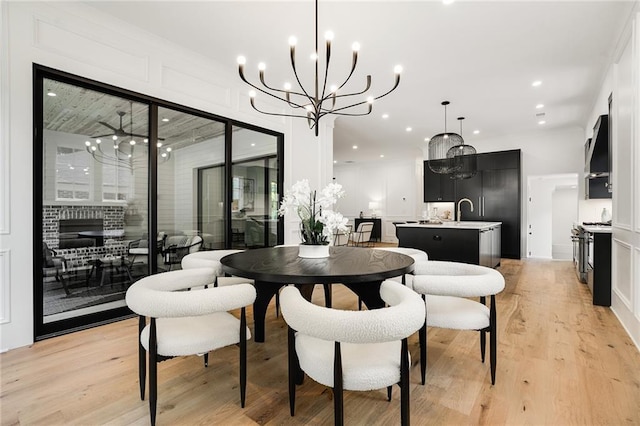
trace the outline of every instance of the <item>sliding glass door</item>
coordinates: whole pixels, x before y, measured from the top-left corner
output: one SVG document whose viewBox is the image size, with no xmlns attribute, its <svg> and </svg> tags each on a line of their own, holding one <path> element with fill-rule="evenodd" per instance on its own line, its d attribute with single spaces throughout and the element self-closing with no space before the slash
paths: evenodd
<svg viewBox="0 0 640 426">
<path fill-rule="evenodd" d="M 91 315 L 98 318 L 105 312 L 125 307 L 124 296 L 127 288 L 133 281 L 133 273 L 128 256 L 129 244 L 144 237 L 148 223 L 148 150 L 149 106 L 135 101 L 44 77 L 42 81 L 42 142 L 41 159 L 42 180 L 40 193 L 42 225 L 37 246 L 41 263 L 38 276 L 38 285 L 41 297 L 37 307 L 43 324 L 72 322 L 74 318 Z"/>
<path fill-rule="evenodd" d="M 34 222 L 33 226 L 35 339 L 39 339 L 132 315 L 124 301 L 126 289 L 137 280 L 150 274 L 179 269 L 183 256 L 196 251 L 229 248 L 249 248 L 271 246 L 283 242 L 283 221 L 276 216 L 284 172 L 280 167 L 283 150 L 283 135 L 277 133 L 58 71 L 34 64 Z"/>
</svg>

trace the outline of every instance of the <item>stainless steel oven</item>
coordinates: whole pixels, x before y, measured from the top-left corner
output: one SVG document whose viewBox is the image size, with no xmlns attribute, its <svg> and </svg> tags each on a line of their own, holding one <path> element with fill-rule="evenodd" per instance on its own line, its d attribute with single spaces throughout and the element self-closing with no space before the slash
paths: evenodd
<svg viewBox="0 0 640 426">
<path fill-rule="evenodd" d="M 573 246 L 573 260 L 577 276 L 580 282 L 587 283 L 588 261 L 590 237 L 590 234 L 584 230 L 581 226 L 575 225 L 571 231 L 571 238 Z"/>
</svg>

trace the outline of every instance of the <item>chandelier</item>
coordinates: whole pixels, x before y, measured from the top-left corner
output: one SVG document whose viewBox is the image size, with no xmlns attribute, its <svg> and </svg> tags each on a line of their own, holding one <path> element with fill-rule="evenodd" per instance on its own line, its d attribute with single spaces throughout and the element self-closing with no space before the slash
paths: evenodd
<svg viewBox="0 0 640 426">
<path fill-rule="evenodd" d="M 363 116 L 371 113 L 373 102 L 387 95 L 396 89 L 399 84 L 402 67 L 398 65 L 394 68 L 395 82 L 392 88 L 383 94 L 376 96 L 370 96 L 364 100 L 357 101 L 350 104 L 340 105 L 339 101 L 351 97 L 364 96 L 369 90 L 371 86 L 371 76 L 367 74 L 365 88 L 359 92 L 343 93 L 339 92 L 351 78 L 357 65 L 358 53 L 360 47 L 358 43 L 353 44 L 352 62 L 351 69 L 346 78 L 340 85 L 333 85 L 327 88 L 327 82 L 331 53 L 331 44 L 334 34 L 327 31 L 326 36 L 324 74 L 320 83 L 319 62 L 320 58 L 318 46 L 318 0 L 315 0 L 315 51 L 312 57 L 315 63 L 315 84 L 313 92 L 304 88 L 298 75 L 295 57 L 296 38 L 292 36 L 289 40 L 291 65 L 299 90 L 293 90 L 290 83 L 285 83 L 283 89 L 272 87 L 265 82 L 265 73 L 266 65 L 262 62 L 258 66 L 261 87 L 248 81 L 243 70 L 247 59 L 242 56 L 238 57 L 239 74 L 241 79 L 255 90 L 249 93 L 251 106 L 258 112 L 269 115 L 302 118 L 306 118 L 311 129 L 315 129 L 315 136 L 319 134 L 319 120 L 324 116 L 330 114 L 340 116 Z M 300 110 L 300 113 L 288 114 L 268 112 L 260 109 L 255 105 L 256 91 L 286 103 L 295 110 Z M 355 112 L 349 109 L 367 104 L 366 110 Z"/>
<path fill-rule="evenodd" d="M 92 137 L 93 141 L 89 140 L 85 141 L 86 150 L 93 158 L 96 162 L 107 165 L 126 168 L 133 171 L 134 167 L 145 164 L 147 161 L 146 150 L 139 150 L 136 152 L 135 146 L 141 142 L 147 145 L 149 140 L 146 136 L 133 133 L 133 107 L 131 101 L 129 117 L 129 132 L 124 131 L 123 126 L 123 118 L 127 113 L 123 111 L 116 112 L 120 118 L 120 126 L 118 129 L 104 122 L 99 122 L 113 130 L 113 134 L 110 134 Z M 171 147 L 161 148 L 164 145 L 159 141 L 157 144 L 159 162 L 164 162 L 170 160 L 172 151 Z M 103 137 L 109 137 L 104 142 Z"/>
<path fill-rule="evenodd" d="M 444 133 L 437 134 L 430 139 L 428 147 L 429 155 L 429 168 L 434 172 L 440 174 L 448 174 L 454 172 L 460 165 L 456 164 L 452 158 L 447 155 L 450 149 L 456 146 L 463 144 L 464 142 L 461 136 L 455 133 L 448 133 L 446 129 L 446 109 L 450 102 L 448 101 L 444 101 L 440 104 L 444 106 Z"/>
<path fill-rule="evenodd" d="M 450 148 L 447 153 L 447 158 L 452 159 L 455 170 L 451 173 L 450 178 L 455 179 L 467 179 L 477 175 L 477 159 L 476 150 L 473 146 L 464 144 L 463 138 L 461 144 Z M 460 135 L 462 139 L 462 122 L 466 117 L 458 117 L 460 124 Z"/>
</svg>

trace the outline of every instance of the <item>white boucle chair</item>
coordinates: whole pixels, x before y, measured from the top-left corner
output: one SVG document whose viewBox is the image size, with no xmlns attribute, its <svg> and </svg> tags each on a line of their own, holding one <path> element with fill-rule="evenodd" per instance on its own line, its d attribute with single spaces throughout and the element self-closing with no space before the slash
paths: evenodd
<svg viewBox="0 0 640 426">
<path fill-rule="evenodd" d="M 505 282 L 501 273 L 491 268 L 476 265 L 454 262 L 434 261 L 416 262 L 411 284 L 414 290 L 422 295 L 426 302 L 426 324 L 419 332 L 420 344 L 421 372 L 422 384 L 425 385 L 426 373 L 426 326 L 462 330 L 480 330 L 480 346 L 482 363 L 485 358 L 486 332 L 490 332 L 490 358 L 491 382 L 495 385 L 497 338 L 497 324 L 495 295 L 504 290 Z M 486 307 L 486 299 L 489 295 L 491 299 L 490 307 Z M 480 297 L 480 302 L 468 299 L 472 297 Z"/>
<path fill-rule="evenodd" d="M 427 253 L 421 250 L 413 248 L 399 247 L 375 247 L 372 249 L 379 250 L 390 251 L 406 255 L 412 257 L 417 264 L 419 262 L 428 261 L 428 257 Z M 413 274 L 405 274 L 405 276 L 393 278 L 393 280 L 401 282 L 404 284 L 410 285 Z"/>
<path fill-rule="evenodd" d="M 318 383 L 332 388 L 334 395 L 334 415 L 336 425 L 343 425 L 343 390 L 367 391 L 386 387 L 390 401 L 392 384 L 399 384 L 401 391 L 401 424 L 409 425 L 409 353 L 406 338 L 420 329 L 425 319 L 425 306 L 418 294 L 398 282 L 387 280 L 380 285 L 380 296 L 390 307 L 363 311 L 347 311 L 328 308 L 315 305 L 304 299 L 296 287 L 288 286 L 283 289 L 280 297 L 283 316 L 288 325 L 289 384 L 290 412 L 294 416 L 295 406 L 295 385 L 302 383 L 302 374 L 305 373 Z"/>
<path fill-rule="evenodd" d="M 246 340 L 250 339 L 250 332 L 246 324 L 245 307 L 253 303 L 256 296 L 255 288 L 249 284 L 241 284 L 225 287 L 213 287 L 188 291 L 183 290 L 213 284 L 216 272 L 210 268 L 200 268 L 161 273 L 144 277 L 132 285 L 126 292 L 126 303 L 131 310 L 139 315 L 139 374 L 141 399 L 144 401 L 146 372 L 145 350 L 149 354 L 149 399 L 151 423 L 155 425 L 157 398 L 157 363 L 176 356 L 197 355 L 204 354 L 206 367 L 208 362 L 208 352 L 223 347 L 238 344 L 240 348 L 239 365 L 241 406 L 244 407 L 246 388 Z M 226 311 L 240 309 L 240 320 Z M 146 317 L 150 317 L 150 322 L 146 325 Z"/>
<path fill-rule="evenodd" d="M 235 249 L 222 249 L 220 250 L 216 250 L 200 251 L 189 254 L 182 258 L 181 265 L 181 269 L 189 269 L 206 267 L 215 269 L 216 278 L 213 286 L 225 286 L 243 283 L 255 284 L 253 280 L 239 277 L 228 277 L 223 273 L 220 259 L 228 255 L 242 252 L 245 250 Z"/>
</svg>

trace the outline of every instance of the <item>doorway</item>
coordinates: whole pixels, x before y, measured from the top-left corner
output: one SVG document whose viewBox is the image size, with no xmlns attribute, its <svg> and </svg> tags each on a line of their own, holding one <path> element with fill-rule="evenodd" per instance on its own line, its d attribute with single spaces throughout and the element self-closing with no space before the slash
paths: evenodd
<svg viewBox="0 0 640 426">
<path fill-rule="evenodd" d="M 560 260 L 572 260 L 571 229 L 578 216 L 578 174 L 569 174 L 530 176 L 528 180 L 527 191 L 528 212 L 527 235 L 527 257 Z"/>
</svg>

